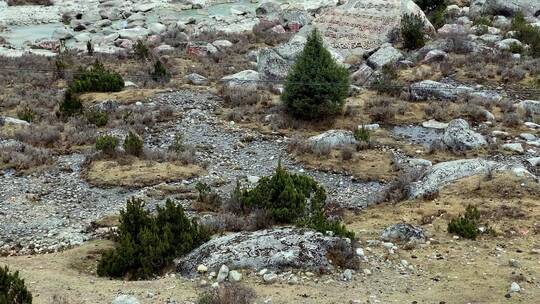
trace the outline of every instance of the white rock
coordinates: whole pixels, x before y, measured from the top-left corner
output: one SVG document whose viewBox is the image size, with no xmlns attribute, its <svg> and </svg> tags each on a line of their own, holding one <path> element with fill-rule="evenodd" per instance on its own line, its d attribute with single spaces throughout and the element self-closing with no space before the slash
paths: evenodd
<svg viewBox="0 0 540 304">
<path fill-rule="evenodd" d="M 133 297 L 135 296 L 125 295 L 121 295 L 117 297 L 112 301 L 112 304 L 138 304 L 140 303 L 137 298 Z"/>
<path fill-rule="evenodd" d="M 439 122 L 435 120 L 432 119 L 422 123 L 422 126 L 426 128 L 439 129 L 445 129 L 448 127 L 448 123 Z"/>
<path fill-rule="evenodd" d="M 506 150 L 519 153 L 523 153 L 525 151 L 520 143 L 508 143 L 502 145 L 502 148 Z"/>
<path fill-rule="evenodd" d="M 264 282 L 269 284 L 273 283 L 277 280 L 278 276 L 274 273 L 268 273 L 264 275 L 263 274 L 263 278 Z"/>
<path fill-rule="evenodd" d="M 209 270 L 208 269 L 205 265 L 202 264 L 197 267 L 197 272 L 200 273 L 205 273 Z"/>
<path fill-rule="evenodd" d="M 521 288 L 519 284 L 515 282 L 512 282 L 510 288 L 510 292 L 512 292 L 516 293 L 521 291 Z"/>
<path fill-rule="evenodd" d="M 347 269 L 343 272 L 342 277 L 342 279 L 345 281 L 351 281 L 353 277 L 353 271 L 351 269 Z"/>
<path fill-rule="evenodd" d="M 235 270 L 233 270 L 229 272 L 228 277 L 229 281 L 232 282 L 239 282 L 241 280 L 242 276 L 243 275 L 239 272 Z"/>
<path fill-rule="evenodd" d="M 403 58 L 403 54 L 392 46 L 387 44 L 382 46 L 382 47 L 369 57 L 367 61 L 368 65 L 374 69 L 379 70 L 384 66 L 390 64 L 394 64 Z"/>
</svg>

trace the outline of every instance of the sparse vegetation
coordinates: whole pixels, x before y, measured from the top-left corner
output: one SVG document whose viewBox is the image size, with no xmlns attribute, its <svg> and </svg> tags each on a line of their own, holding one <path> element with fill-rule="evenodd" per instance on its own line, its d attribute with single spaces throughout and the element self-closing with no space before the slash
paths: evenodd
<svg viewBox="0 0 540 304">
<path fill-rule="evenodd" d="M 137 134 L 130 130 L 124 141 L 123 145 L 124 149 L 128 154 L 136 156 L 140 156 L 142 154 L 143 150 L 143 140 Z"/>
<path fill-rule="evenodd" d="M 105 136 L 101 136 L 96 139 L 96 145 L 95 143 L 96 150 L 101 151 L 106 154 L 109 155 L 113 155 L 119 143 L 119 141 L 116 137 L 108 135 L 103 135 Z"/>
<path fill-rule="evenodd" d="M 156 60 L 155 64 L 154 62 L 153 70 L 150 74 L 150 75 L 154 81 L 159 82 L 163 82 L 161 83 L 168 82 L 170 79 L 170 75 L 165 66 L 162 62 L 161 60 Z"/>
<path fill-rule="evenodd" d="M 29 122 L 33 122 L 35 118 L 35 113 L 28 105 L 26 106 L 25 106 L 17 112 L 17 117 L 22 120 Z"/>
<path fill-rule="evenodd" d="M 356 129 L 354 133 L 354 136 L 357 141 L 365 142 L 369 142 L 370 140 L 370 133 L 369 129 L 366 128 L 365 125 L 360 126 L 362 127 Z"/>
<path fill-rule="evenodd" d="M 459 217 L 452 219 L 448 225 L 448 233 L 456 234 L 462 237 L 475 240 L 479 233 L 479 227 L 480 213 L 476 207 L 470 205 L 466 207 L 465 214 L 459 216 Z"/>
<path fill-rule="evenodd" d="M 150 52 L 148 46 L 141 40 L 137 40 L 137 41 L 133 47 L 133 51 L 136 57 L 141 60 L 145 60 L 149 58 L 150 56 Z"/>
<path fill-rule="evenodd" d="M 78 95 L 69 89 L 64 92 L 64 97 L 59 107 L 59 115 L 63 117 L 68 117 L 80 114 L 83 110 L 83 105 Z"/>
<path fill-rule="evenodd" d="M 24 280 L 19 277 L 19 272 L 10 272 L 7 266 L 3 267 L 0 267 L 0 303 L 5 304 L 32 304 L 32 297 L 31 293 L 27 289 Z"/>
<path fill-rule="evenodd" d="M 103 111 L 95 109 L 90 109 L 92 110 L 87 110 L 85 113 L 86 119 L 87 119 L 89 123 L 93 124 L 98 127 L 101 127 L 106 126 L 109 118 L 107 113 Z"/>
<path fill-rule="evenodd" d="M 219 286 L 218 288 L 206 291 L 198 296 L 197 304 L 252 304 L 255 297 L 255 293 L 252 289 L 238 283 L 226 283 Z"/>
<path fill-rule="evenodd" d="M 294 117 L 313 120 L 338 114 L 341 110 L 347 96 L 349 88 L 349 78 L 348 71 L 343 67 L 337 64 L 328 50 L 324 48 L 321 36 L 315 29 L 309 36 L 303 51 L 299 56 L 290 71 L 285 84 L 285 88 L 281 98 L 287 109 Z"/>
<path fill-rule="evenodd" d="M 511 29 L 517 32 L 516 38 L 522 42 L 527 44 L 530 46 L 529 53 L 531 56 L 536 58 L 540 57 L 540 28 L 534 26 L 528 23 L 525 19 L 523 13 L 517 13 L 512 20 Z"/>
<path fill-rule="evenodd" d="M 193 220 L 188 219 L 182 207 L 169 200 L 165 203 L 165 207 L 157 207 L 157 215 L 153 215 L 144 208 L 144 202 L 138 199 L 133 198 L 127 201 L 126 207 L 120 213 L 120 223 L 117 240 L 118 244 L 116 248 L 105 253 L 99 262 L 97 271 L 98 275 L 120 278 L 126 278 L 132 280 L 150 278 L 155 275 L 161 274 L 165 267 L 170 266 L 173 259 L 189 252 L 209 239 L 208 233 Z"/>
</svg>

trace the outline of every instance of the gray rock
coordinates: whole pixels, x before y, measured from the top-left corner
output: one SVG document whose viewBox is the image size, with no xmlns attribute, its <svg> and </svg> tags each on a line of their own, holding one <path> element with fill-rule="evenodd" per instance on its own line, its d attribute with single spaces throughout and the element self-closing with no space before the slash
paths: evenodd
<svg viewBox="0 0 540 304">
<path fill-rule="evenodd" d="M 132 10 L 135 12 L 147 12 L 152 10 L 153 8 L 154 10 L 155 4 L 153 3 L 142 3 L 134 5 Z"/>
<path fill-rule="evenodd" d="M 285 79 L 287 76 L 290 64 L 287 60 L 282 57 L 273 49 L 267 48 L 268 49 L 263 49 L 259 52 L 257 66 L 258 71 L 262 76 L 265 80 L 277 81 Z"/>
<path fill-rule="evenodd" d="M 267 273 L 263 275 L 263 281 L 268 284 L 269 284 L 273 283 L 277 281 L 278 277 L 275 273 Z"/>
<path fill-rule="evenodd" d="M 220 268 L 218 273 L 217 276 L 217 282 L 222 282 L 226 280 L 229 274 L 229 269 L 224 263 Z"/>
<path fill-rule="evenodd" d="M 445 24 L 440 28 L 436 31 L 440 34 L 438 35 L 449 36 L 453 35 L 458 36 L 463 36 L 467 35 L 467 31 L 465 27 L 463 25 L 459 24 Z"/>
<path fill-rule="evenodd" d="M 517 293 L 521 291 L 521 288 L 519 284 L 515 282 L 512 282 L 510 288 L 510 292 Z"/>
<path fill-rule="evenodd" d="M 398 223 L 385 228 L 380 237 L 382 241 L 389 242 L 424 242 L 428 239 L 423 229 L 406 223 Z"/>
<path fill-rule="evenodd" d="M 435 193 L 444 186 L 450 183 L 463 178 L 486 173 L 491 170 L 498 167 L 498 164 L 494 162 L 481 159 L 464 159 L 439 163 L 429 168 L 428 170 L 420 180 L 411 184 L 409 188 L 409 198 L 420 198 L 427 194 Z"/>
<path fill-rule="evenodd" d="M 384 45 L 367 59 L 367 64 L 374 69 L 380 70 L 384 66 L 390 64 L 394 64 L 403 58 L 403 54 L 401 52 L 390 45 Z"/>
<path fill-rule="evenodd" d="M 448 127 L 448 123 L 439 122 L 435 120 L 431 119 L 433 120 L 429 120 L 422 123 L 422 126 L 426 128 L 438 129 L 440 130 L 445 129 Z"/>
<path fill-rule="evenodd" d="M 445 52 L 444 51 L 435 49 L 428 52 L 424 58 L 424 60 L 422 60 L 426 63 L 430 63 L 433 62 L 442 61 L 446 60 L 448 58 L 448 54 Z"/>
<path fill-rule="evenodd" d="M 69 30 L 66 28 L 59 28 L 55 30 L 52 35 L 52 39 L 59 40 L 64 39 L 68 39 L 73 37 L 73 33 Z"/>
<path fill-rule="evenodd" d="M 178 271 L 185 274 L 195 274 L 197 265 L 202 264 L 207 265 L 209 269 L 215 269 L 226 263 L 232 268 L 239 269 L 244 268 L 255 269 L 308 268 L 322 268 L 333 269 L 332 264 L 328 261 L 327 254 L 329 249 L 338 246 L 343 250 L 350 251 L 351 258 L 355 258 L 353 249 L 346 239 L 326 236 L 313 230 L 284 227 L 286 228 L 269 229 L 251 232 L 239 232 L 215 238 L 204 244 L 187 255 L 176 261 Z"/>
<path fill-rule="evenodd" d="M 351 281 L 353 278 L 353 270 L 349 269 L 346 269 L 342 274 L 342 280 L 345 281 Z"/>
<path fill-rule="evenodd" d="M 509 16 L 516 14 L 518 12 L 523 12 L 527 16 L 533 16 L 540 11 L 540 0 L 514 0 L 510 1 L 506 0 L 472 0 L 470 7 L 470 15 L 474 17 L 482 15 L 495 15 L 499 14 Z"/>
<path fill-rule="evenodd" d="M 137 298 L 133 297 L 135 296 L 125 295 L 121 295 L 117 297 L 112 301 L 112 304 L 138 304 L 140 303 Z"/>
<path fill-rule="evenodd" d="M 534 157 L 536 158 L 531 158 L 527 159 L 527 163 L 528 161 L 531 165 L 531 166 L 535 167 L 540 166 L 540 157 Z"/>
<path fill-rule="evenodd" d="M 229 90 L 240 90 L 245 93 L 250 92 L 255 93 L 258 89 L 260 85 L 260 79 L 259 75 L 260 75 L 257 71 L 249 70 L 245 70 L 232 75 L 229 75 L 222 78 L 223 83 L 225 88 Z"/>
<path fill-rule="evenodd" d="M 241 273 L 235 270 L 233 270 L 229 272 L 228 279 L 231 282 L 238 282 L 240 281 L 242 277 Z"/>
<path fill-rule="evenodd" d="M 377 78 L 380 73 L 374 70 L 368 65 L 364 63 L 363 63 L 356 72 L 354 72 L 351 76 L 352 79 L 354 84 L 361 86 L 367 86 L 372 84 Z"/>
<path fill-rule="evenodd" d="M 410 87 L 411 94 L 413 99 L 418 100 L 436 99 L 445 100 L 455 100 L 460 97 L 465 96 L 469 93 L 471 93 L 474 91 L 472 88 L 464 86 L 455 86 L 450 84 L 442 83 L 430 80 L 425 80 L 412 84 Z"/>
<path fill-rule="evenodd" d="M 527 112 L 533 114 L 540 115 L 540 101 L 532 100 L 525 100 L 521 102 L 517 105 Z"/>
<path fill-rule="evenodd" d="M 528 133 L 522 133 L 521 132 L 520 137 L 526 140 L 527 141 L 534 141 L 536 140 L 536 136 L 532 134 Z"/>
<path fill-rule="evenodd" d="M 352 132 L 347 130 L 330 130 L 315 136 L 310 137 L 307 141 L 313 151 L 320 151 L 328 149 L 332 149 L 341 148 L 352 145 L 356 144 L 356 141 Z"/>
<path fill-rule="evenodd" d="M 187 76 L 183 77 L 191 83 L 195 85 L 203 86 L 208 84 L 208 79 L 205 77 L 196 73 L 191 73 L 193 74 L 185 75 Z"/>
<path fill-rule="evenodd" d="M 149 25 L 148 28 L 151 34 L 159 35 L 167 30 L 167 27 L 164 25 L 160 23 L 153 23 Z"/>
<path fill-rule="evenodd" d="M 10 117 L 1 117 L 4 125 L 12 125 L 25 126 L 29 126 L 30 124 L 30 123 L 24 120 L 19 119 Z"/>
<path fill-rule="evenodd" d="M 231 42 L 227 40 L 217 40 L 212 43 L 217 49 L 222 50 L 233 46 L 232 42 Z"/>
<path fill-rule="evenodd" d="M 119 37 L 124 39 L 128 39 L 134 41 L 141 39 L 143 39 L 150 34 L 149 30 L 146 29 L 141 27 L 134 27 L 136 28 L 125 29 L 119 30 L 118 33 Z"/>
<path fill-rule="evenodd" d="M 519 153 L 523 153 L 525 151 L 520 143 L 506 143 L 508 144 L 503 144 L 502 147 L 505 150 Z"/>
<path fill-rule="evenodd" d="M 497 48 L 498 48 L 501 50 L 510 50 L 510 47 L 515 44 L 523 47 L 523 45 L 519 40 L 512 38 L 508 38 L 498 42 L 495 44 Z"/>
<path fill-rule="evenodd" d="M 450 122 L 447 127 L 443 136 L 443 142 L 449 147 L 457 151 L 460 151 L 476 149 L 486 145 L 487 143 L 485 139 L 481 134 L 477 133 L 470 129 L 469 125 L 466 120 L 460 119 L 455 119 Z"/>
</svg>

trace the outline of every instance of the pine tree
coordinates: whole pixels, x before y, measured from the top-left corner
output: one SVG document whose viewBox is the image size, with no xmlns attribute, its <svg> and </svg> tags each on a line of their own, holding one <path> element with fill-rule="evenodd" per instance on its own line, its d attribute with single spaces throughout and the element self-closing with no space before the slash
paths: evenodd
<svg viewBox="0 0 540 304">
<path fill-rule="evenodd" d="M 330 115 L 334 115 L 340 112 L 347 96 L 349 87 L 349 75 L 347 70 L 335 61 L 329 51 L 324 48 L 322 38 L 317 30 L 313 30 L 309 36 L 304 49 L 289 72 L 285 85 L 284 92 L 281 97 L 288 110 L 294 117 L 311 120 L 315 119 L 319 119 Z"/>
</svg>

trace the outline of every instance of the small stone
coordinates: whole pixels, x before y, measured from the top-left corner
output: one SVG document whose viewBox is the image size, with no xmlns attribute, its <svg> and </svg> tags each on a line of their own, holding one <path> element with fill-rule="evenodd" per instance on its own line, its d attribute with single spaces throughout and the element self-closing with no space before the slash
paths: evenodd
<svg viewBox="0 0 540 304">
<path fill-rule="evenodd" d="M 265 269 L 260 270 L 258 274 L 261 276 L 264 276 L 268 271 L 268 269 L 264 268 Z"/>
<path fill-rule="evenodd" d="M 345 281 L 351 281 L 353 277 L 353 271 L 351 269 L 347 269 L 343 272 L 342 277 L 342 279 Z"/>
<path fill-rule="evenodd" d="M 219 288 L 219 283 L 217 282 L 215 282 L 210 286 L 215 289 Z"/>
<path fill-rule="evenodd" d="M 509 265 L 512 267 L 516 268 L 520 268 L 521 266 L 519 262 L 520 261 L 518 261 L 514 259 L 510 259 L 509 261 Z"/>
<path fill-rule="evenodd" d="M 514 282 L 511 283 L 510 292 L 514 292 L 514 293 L 522 291 L 521 290 L 521 288 L 518 283 Z"/>
<path fill-rule="evenodd" d="M 222 265 L 218 273 L 217 278 L 217 282 L 222 282 L 227 278 L 229 273 L 229 269 L 226 265 Z"/>
<path fill-rule="evenodd" d="M 367 275 L 371 275 L 372 273 L 370 269 L 364 268 L 363 271 L 364 274 Z"/>
<path fill-rule="evenodd" d="M 200 273 L 206 273 L 208 270 L 207 266 L 201 264 L 201 266 L 200 264 L 197 268 L 197 272 Z"/>
<path fill-rule="evenodd" d="M 269 284 L 274 283 L 277 279 L 278 278 L 276 274 L 274 273 L 268 273 L 263 276 L 263 278 L 264 282 Z"/>
<path fill-rule="evenodd" d="M 243 275 L 239 272 L 235 270 L 233 270 L 229 272 L 228 278 L 230 282 L 239 282 L 241 280 L 242 276 Z"/>
<path fill-rule="evenodd" d="M 361 248 L 357 248 L 356 251 L 356 255 L 360 257 L 366 256 L 365 255 L 364 250 Z"/>
</svg>

